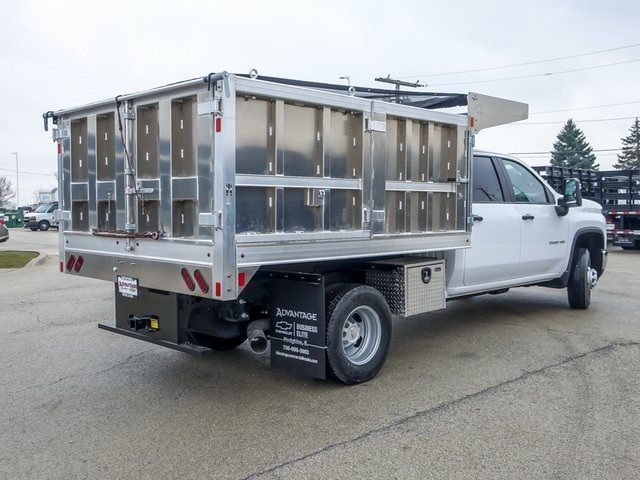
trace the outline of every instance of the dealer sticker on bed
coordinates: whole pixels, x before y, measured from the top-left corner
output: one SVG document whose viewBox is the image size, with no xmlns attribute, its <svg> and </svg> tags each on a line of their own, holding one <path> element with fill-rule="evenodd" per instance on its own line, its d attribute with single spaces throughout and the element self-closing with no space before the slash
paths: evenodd
<svg viewBox="0 0 640 480">
<path fill-rule="evenodd" d="M 138 298 L 138 279 L 136 278 L 125 276 L 117 276 L 117 280 L 118 292 L 125 297 L 132 298 Z"/>
</svg>

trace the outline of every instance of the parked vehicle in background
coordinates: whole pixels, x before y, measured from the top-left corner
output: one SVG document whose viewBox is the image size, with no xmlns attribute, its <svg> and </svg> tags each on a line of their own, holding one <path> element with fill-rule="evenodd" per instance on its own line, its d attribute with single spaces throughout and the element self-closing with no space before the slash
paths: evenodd
<svg viewBox="0 0 640 480">
<path fill-rule="evenodd" d="M 0 242 L 6 242 L 9 238 L 9 229 L 6 227 L 5 222 L 4 214 L 0 213 Z"/>
<path fill-rule="evenodd" d="M 46 231 L 51 227 L 58 227 L 58 220 L 54 219 L 54 214 L 58 207 L 58 202 L 41 204 L 34 212 L 29 213 L 24 215 L 24 228 L 28 228 L 34 231 L 40 230 L 42 231 Z"/>
<path fill-rule="evenodd" d="M 374 378 L 387 358 L 394 320 L 445 308 L 447 299 L 505 291 L 512 287 L 535 285 L 566 289 L 571 308 L 588 309 L 593 288 L 606 267 L 605 225 L 599 204 L 582 199 L 578 180 L 566 179 L 560 196 L 523 162 L 505 155 L 473 151 L 477 131 L 528 117 L 526 104 L 475 94 L 442 94 L 363 88 L 221 73 L 80 107 L 43 114 L 46 129 L 50 117 L 57 126 L 52 135 L 58 146 L 60 209 L 60 271 L 73 275 L 113 281 L 115 293 L 115 325 L 99 324 L 105 330 L 194 354 L 235 348 L 246 340 L 256 354 L 270 350 L 272 365 L 317 378 L 332 376 L 349 385 Z M 467 115 L 438 112 L 432 108 L 467 105 Z"/>
<path fill-rule="evenodd" d="M 553 186 L 556 191 L 561 190 L 564 179 L 569 178 L 578 178 L 581 183 L 582 196 L 595 201 L 601 204 L 606 218 L 608 239 L 615 246 L 636 250 L 640 249 L 640 170 L 622 170 L 600 171 L 543 166 L 533 168 Z"/>
<path fill-rule="evenodd" d="M 22 206 L 17 209 L 23 211 L 24 216 L 25 215 L 34 211 L 35 209 L 31 206 Z"/>
</svg>

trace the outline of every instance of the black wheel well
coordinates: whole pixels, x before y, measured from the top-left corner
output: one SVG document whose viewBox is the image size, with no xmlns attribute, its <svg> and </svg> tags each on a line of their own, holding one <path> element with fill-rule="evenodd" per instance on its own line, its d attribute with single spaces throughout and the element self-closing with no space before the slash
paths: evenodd
<svg viewBox="0 0 640 480">
<path fill-rule="evenodd" d="M 601 232 L 589 231 L 580 234 L 576 239 L 572 259 L 572 266 L 575 265 L 576 257 L 575 253 L 581 248 L 585 248 L 589 251 L 591 260 L 591 265 L 598 273 L 599 277 L 602 273 L 602 256 L 601 251 L 606 247 L 604 238 Z"/>
</svg>

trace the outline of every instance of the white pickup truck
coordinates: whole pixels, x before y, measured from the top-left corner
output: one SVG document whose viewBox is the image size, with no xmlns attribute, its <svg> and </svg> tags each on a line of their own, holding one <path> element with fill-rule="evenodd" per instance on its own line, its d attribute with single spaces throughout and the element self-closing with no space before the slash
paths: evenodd
<svg viewBox="0 0 640 480">
<path fill-rule="evenodd" d="M 58 208 L 58 202 L 51 203 L 45 203 L 41 205 L 34 211 L 24 215 L 24 228 L 28 228 L 34 231 L 40 230 L 45 231 L 49 230 L 49 228 L 58 226 L 58 221 L 55 217 L 55 213 Z"/>
<path fill-rule="evenodd" d="M 349 385 L 372 379 L 383 366 L 389 347 L 394 320 L 446 308 L 447 300 L 528 285 L 567 288 L 570 306 L 586 309 L 606 259 L 605 220 L 597 203 L 582 200 L 578 180 L 565 179 L 563 196 L 555 192 L 530 168 L 512 157 L 473 150 L 480 130 L 528 118 L 528 105 L 476 93 L 460 94 L 390 90 L 250 75 L 222 72 L 77 107 L 43 113 L 45 130 L 54 121 L 53 139 L 58 143 L 60 246 L 60 270 L 67 274 L 111 281 L 115 291 L 115 321 L 98 324 L 105 330 L 192 354 L 235 348 L 246 341 L 254 353 L 270 352 L 271 365 L 317 378 L 334 377 Z M 467 105 L 466 115 L 438 110 Z M 29 226 L 42 228 L 37 216 Z"/>
<path fill-rule="evenodd" d="M 563 197 L 556 192 L 534 171 L 517 159 L 506 155 L 475 150 L 473 162 L 473 224 L 470 249 L 452 251 L 447 257 L 448 276 L 447 291 L 448 298 L 488 292 L 503 292 L 512 287 L 536 284 L 557 288 L 567 288 L 569 304 L 574 308 L 588 308 L 592 289 L 605 269 L 607 256 L 605 219 L 600 205 L 593 201 L 581 199 L 579 183 L 571 178 L 564 182 L 570 199 L 565 203 Z"/>
</svg>

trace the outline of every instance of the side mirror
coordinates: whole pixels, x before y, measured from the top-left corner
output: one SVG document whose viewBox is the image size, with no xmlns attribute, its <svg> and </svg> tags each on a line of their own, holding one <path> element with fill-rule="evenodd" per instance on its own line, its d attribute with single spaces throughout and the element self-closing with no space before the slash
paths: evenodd
<svg viewBox="0 0 640 480">
<path fill-rule="evenodd" d="M 563 180 L 563 197 L 558 200 L 558 204 L 556 207 L 556 212 L 561 216 L 566 215 L 570 207 L 578 207 L 582 205 L 581 185 L 578 179 L 572 178 L 567 178 Z"/>
<path fill-rule="evenodd" d="M 580 181 L 574 178 L 568 178 L 563 180 L 563 197 L 565 205 L 569 208 L 582 205 L 581 186 Z"/>
</svg>

